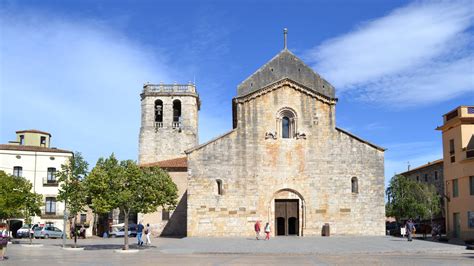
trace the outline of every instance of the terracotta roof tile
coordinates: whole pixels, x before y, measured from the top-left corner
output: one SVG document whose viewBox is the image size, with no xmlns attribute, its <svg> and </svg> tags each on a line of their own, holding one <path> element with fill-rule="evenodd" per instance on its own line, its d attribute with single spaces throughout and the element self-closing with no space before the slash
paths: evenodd
<svg viewBox="0 0 474 266">
<path fill-rule="evenodd" d="M 139 166 L 144 167 L 148 167 L 157 166 L 164 169 L 169 170 L 187 170 L 187 157 L 180 157 L 178 158 L 177 158 L 166 160 L 150 163 L 142 164 Z"/>
<path fill-rule="evenodd" d="M 72 151 L 59 149 L 54 148 L 50 148 L 35 146 L 20 145 L 0 144 L 0 150 L 7 150 L 26 151 L 44 152 L 63 153 L 73 153 Z"/>
</svg>

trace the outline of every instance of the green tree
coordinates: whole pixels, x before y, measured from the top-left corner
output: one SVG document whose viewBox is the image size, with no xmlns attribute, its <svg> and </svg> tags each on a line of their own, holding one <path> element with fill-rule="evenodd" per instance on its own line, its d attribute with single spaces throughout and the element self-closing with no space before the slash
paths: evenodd
<svg viewBox="0 0 474 266">
<path fill-rule="evenodd" d="M 417 182 L 407 178 L 402 175 L 397 175 L 391 178 L 389 186 L 386 190 L 387 199 L 386 208 L 386 215 L 395 217 L 399 222 L 401 218 L 407 218 L 420 217 L 423 219 L 431 218 L 440 211 L 440 197 L 436 194 L 436 189 L 433 185 Z"/>
<path fill-rule="evenodd" d="M 133 160 L 118 161 L 113 154 L 107 159 L 100 158 L 88 177 L 87 176 L 86 182 L 91 200 L 91 204 L 94 209 L 100 212 L 109 212 L 117 208 L 124 214 L 125 224 L 124 241 L 124 245 L 123 249 L 128 249 L 128 223 L 130 212 L 133 211 L 143 213 L 154 212 L 160 206 L 164 208 L 171 209 L 175 208 L 177 203 L 177 188 L 168 174 L 161 169 L 155 167 L 149 168 L 140 168 Z"/>
<path fill-rule="evenodd" d="M 42 195 L 32 192 L 32 184 L 27 179 L 7 174 L 3 171 L 0 171 L 0 220 L 6 220 L 12 218 L 24 218 L 27 224 L 31 223 L 31 216 L 38 215 L 41 213 L 40 208 L 42 204 Z M 31 242 L 31 234 L 30 236 L 30 244 Z"/>
<path fill-rule="evenodd" d="M 58 195 L 58 200 L 64 201 L 69 213 L 69 217 L 73 217 L 74 235 L 74 247 L 77 247 L 77 231 L 75 227 L 77 223 L 77 214 L 85 210 L 84 209 L 87 203 L 87 192 L 83 181 L 86 177 L 88 172 L 88 164 L 79 152 L 75 152 L 73 156 L 68 159 L 65 164 L 61 165 L 61 170 L 57 172 L 58 182 L 61 183 Z"/>
</svg>

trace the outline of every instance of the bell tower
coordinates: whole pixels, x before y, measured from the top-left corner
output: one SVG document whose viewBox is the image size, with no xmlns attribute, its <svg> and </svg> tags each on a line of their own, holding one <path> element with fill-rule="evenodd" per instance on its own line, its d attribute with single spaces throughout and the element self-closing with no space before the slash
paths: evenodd
<svg viewBox="0 0 474 266">
<path fill-rule="evenodd" d="M 143 85 L 143 90 L 141 94 L 141 125 L 139 137 L 139 164 L 151 163 L 185 156 L 184 151 L 198 145 L 198 112 L 200 108 L 200 100 L 195 85 L 191 83 L 185 84 L 147 84 Z"/>
</svg>

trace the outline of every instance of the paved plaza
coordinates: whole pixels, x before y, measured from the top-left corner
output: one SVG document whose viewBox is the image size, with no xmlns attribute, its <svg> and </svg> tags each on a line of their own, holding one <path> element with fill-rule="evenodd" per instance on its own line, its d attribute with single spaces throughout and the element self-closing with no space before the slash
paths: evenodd
<svg viewBox="0 0 474 266">
<path fill-rule="evenodd" d="M 217 265 L 242 265 L 255 264 L 278 265 L 338 265 L 342 264 L 353 265 L 381 264 L 390 265 L 474 265 L 474 251 L 467 250 L 465 246 L 419 240 L 408 242 L 403 238 L 384 237 L 280 237 L 267 241 L 248 238 L 185 238 L 181 239 L 165 238 L 154 238 L 152 246 L 138 247 L 135 243 L 135 238 L 130 238 L 130 249 L 139 249 L 139 253 L 125 254 L 115 253 L 123 245 L 123 239 L 104 239 L 96 238 L 77 241 L 85 249 L 81 251 L 62 250 L 60 239 L 34 240 L 34 243 L 41 243 L 43 247 L 26 247 L 20 243 L 27 243 L 27 239 L 8 246 L 7 254 L 9 259 L 0 263 L 4 265 L 49 265 L 53 264 L 66 265 Z M 68 245 L 73 242 L 68 239 Z"/>
</svg>

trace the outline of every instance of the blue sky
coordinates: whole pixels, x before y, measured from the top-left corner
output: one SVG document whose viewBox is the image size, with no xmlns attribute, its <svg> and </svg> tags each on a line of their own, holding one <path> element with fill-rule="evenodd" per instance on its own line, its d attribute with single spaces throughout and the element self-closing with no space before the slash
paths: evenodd
<svg viewBox="0 0 474 266">
<path fill-rule="evenodd" d="M 0 143 L 15 139 L 15 130 L 32 128 L 51 132 L 53 146 L 82 152 L 92 166 L 99 157 L 115 152 L 120 159 L 137 159 L 140 118 L 140 93 L 144 82 L 186 83 L 195 80 L 202 102 L 200 117 L 200 143 L 204 142 L 231 129 L 231 100 L 236 94 L 236 86 L 282 49 L 282 28 L 289 28 L 288 43 L 289 49 L 335 86 L 339 101 L 336 108 L 336 125 L 387 149 L 385 156 L 386 181 L 395 173 L 406 170 L 408 161 L 413 167 L 442 157 L 441 134 L 434 128 L 442 123 L 442 115 L 459 105 L 474 105 L 474 71 L 473 42 L 474 6 L 473 1 L 257 1 L 96 1 L 90 0 L 68 1 L 3 1 L 0 10 Z"/>
</svg>

